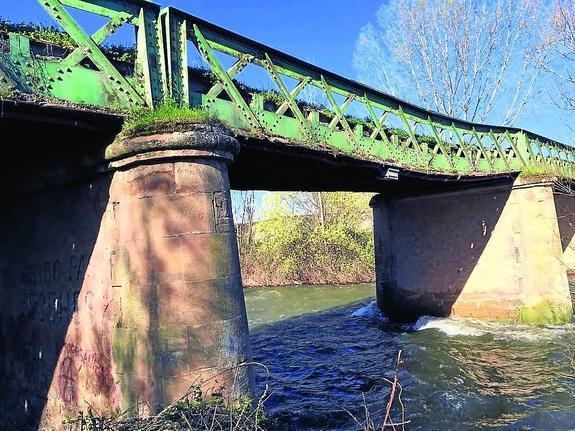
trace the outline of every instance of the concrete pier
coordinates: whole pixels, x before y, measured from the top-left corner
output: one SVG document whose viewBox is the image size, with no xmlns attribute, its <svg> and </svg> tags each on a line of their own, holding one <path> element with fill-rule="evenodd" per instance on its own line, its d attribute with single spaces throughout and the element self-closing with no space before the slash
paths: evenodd
<svg viewBox="0 0 575 431">
<path fill-rule="evenodd" d="M 560 231 L 552 181 L 542 180 L 518 180 L 507 184 L 433 194 L 389 197 L 378 195 L 371 202 L 374 212 L 376 259 L 377 299 L 380 308 L 395 319 L 412 321 L 423 315 L 445 316 L 449 315 L 523 322 L 530 324 L 562 323 L 571 321 L 573 312 L 567 277 L 568 263 L 564 258 L 564 250 L 571 259 L 571 253 L 567 247 L 574 234 L 565 227 Z M 560 197 L 561 212 L 567 213 L 569 207 L 575 208 L 575 196 Z M 568 220 L 564 219 L 561 224 L 568 225 Z"/>
<path fill-rule="evenodd" d="M 252 380 L 249 367 L 242 365 L 250 360 L 248 331 L 231 205 L 227 165 L 239 151 L 239 144 L 220 127 L 200 124 L 187 132 L 169 133 L 116 142 L 106 149 L 106 166 L 95 169 L 90 180 L 76 181 L 12 198 L 3 209 L 0 227 L 2 234 L 0 318 L 0 378 L 1 429 L 66 430 L 63 421 L 90 407 L 102 415 L 123 411 L 153 413 L 183 395 L 191 385 L 200 384 L 205 393 L 250 394 Z"/>
</svg>

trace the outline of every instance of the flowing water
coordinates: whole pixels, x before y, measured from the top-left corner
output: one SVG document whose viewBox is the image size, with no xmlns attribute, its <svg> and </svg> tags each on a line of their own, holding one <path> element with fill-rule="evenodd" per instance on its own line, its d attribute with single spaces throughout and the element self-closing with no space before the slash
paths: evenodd
<svg viewBox="0 0 575 431">
<path fill-rule="evenodd" d="M 423 316 L 415 325 L 394 324 L 382 315 L 373 301 L 374 285 L 351 286 L 302 286 L 249 289 L 245 291 L 254 360 L 267 365 L 268 373 L 258 366 L 257 381 L 260 391 L 268 385 L 271 394 L 267 402 L 267 410 L 278 429 L 317 430 L 362 429 L 355 421 L 364 422 L 366 406 L 375 423 L 381 425 L 391 385 L 385 379 L 392 380 L 398 351 L 403 351 L 399 377 L 407 430 L 543 430 L 575 430 L 575 329 L 573 325 L 539 328 L 488 323 L 470 319 L 437 319 Z M 401 405 L 396 401 L 393 412 L 395 421 L 401 421 Z"/>
</svg>

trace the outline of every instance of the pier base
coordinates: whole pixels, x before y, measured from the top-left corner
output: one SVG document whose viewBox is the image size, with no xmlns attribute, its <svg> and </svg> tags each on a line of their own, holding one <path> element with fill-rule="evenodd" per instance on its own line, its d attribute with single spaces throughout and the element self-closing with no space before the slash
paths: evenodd
<svg viewBox="0 0 575 431">
<path fill-rule="evenodd" d="M 573 312 L 567 277 L 567 265 L 564 257 L 565 243 L 570 243 L 573 233 L 563 229 L 568 238 L 561 239 L 552 182 L 516 180 L 506 185 L 486 187 L 421 196 L 386 197 L 379 195 L 373 199 L 377 289 L 377 303 L 388 315 L 399 320 L 412 321 L 423 315 L 445 316 L 449 315 L 520 322 L 530 324 L 557 324 L 572 321 Z M 567 196 L 561 205 L 575 207 L 575 197 Z"/>
<path fill-rule="evenodd" d="M 0 301 L 0 429 L 61 430 L 70 428 L 62 423 L 92 409 L 94 414 L 109 415 L 128 410 L 129 414 L 155 413 L 197 385 L 205 394 L 250 395 L 253 383 L 249 367 L 250 353 L 247 322 L 231 206 L 227 166 L 239 149 L 239 144 L 220 128 L 200 124 L 193 131 L 144 137 L 116 143 L 108 148 L 106 169 L 85 180 L 10 199 L 0 217 L 2 238 Z"/>
</svg>

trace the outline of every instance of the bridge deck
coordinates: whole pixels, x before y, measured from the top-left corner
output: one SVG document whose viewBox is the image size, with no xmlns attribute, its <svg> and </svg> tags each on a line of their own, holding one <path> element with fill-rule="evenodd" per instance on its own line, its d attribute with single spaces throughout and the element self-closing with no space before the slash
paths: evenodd
<svg viewBox="0 0 575 431">
<path fill-rule="evenodd" d="M 99 111 L 83 110 L 66 107 L 25 102 L 0 101 L 0 134 L 16 137 L 15 143 L 7 142 L 11 147 L 10 163 L 5 164 L 0 175 L 0 192 L 5 196 L 34 190 L 48 183 L 78 179 L 107 169 L 104 154 L 105 147 L 113 141 L 123 122 L 123 117 Z M 248 134 L 237 134 L 242 149 L 229 170 L 231 188 L 238 189 L 313 191 L 353 191 L 401 193 L 433 192 L 510 180 L 512 174 L 498 174 L 487 177 L 474 175 L 463 176 L 451 175 L 435 175 L 406 168 L 398 168 L 399 181 L 384 179 L 386 169 L 394 166 L 322 149 L 307 148 L 252 137 Z"/>
</svg>

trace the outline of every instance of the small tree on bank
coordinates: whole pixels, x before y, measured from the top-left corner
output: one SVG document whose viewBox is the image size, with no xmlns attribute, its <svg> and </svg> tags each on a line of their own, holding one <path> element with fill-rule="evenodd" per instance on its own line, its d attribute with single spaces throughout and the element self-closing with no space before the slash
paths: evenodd
<svg viewBox="0 0 575 431">
<path fill-rule="evenodd" d="M 372 215 L 369 205 L 370 194 L 359 193 L 275 193 L 268 196 L 264 202 L 263 219 L 255 224 L 253 246 L 249 249 L 240 247 L 240 255 L 242 266 L 242 277 L 245 285 L 272 285 L 302 283 L 309 284 L 370 282 L 374 280 L 374 259 Z"/>
</svg>

